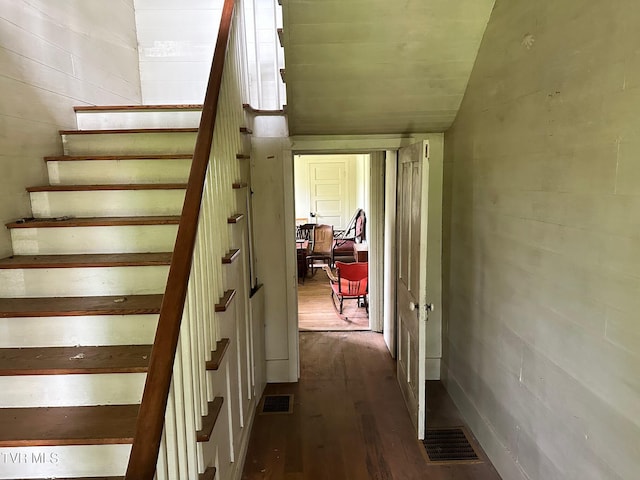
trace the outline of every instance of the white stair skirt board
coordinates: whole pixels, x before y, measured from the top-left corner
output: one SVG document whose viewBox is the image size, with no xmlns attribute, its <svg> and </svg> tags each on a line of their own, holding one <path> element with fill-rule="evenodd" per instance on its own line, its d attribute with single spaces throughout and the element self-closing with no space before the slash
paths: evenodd
<svg viewBox="0 0 640 480">
<path fill-rule="evenodd" d="M 146 159 L 128 160 L 89 160 L 67 161 L 48 161 L 47 166 L 50 184 L 55 185 L 127 184 L 144 183 L 187 183 L 191 163 L 191 159 L 164 159 L 160 160 Z"/>
<path fill-rule="evenodd" d="M 159 110 L 149 109 L 151 110 L 85 111 L 76 111 L 77 127 L 81 130 L 106 129 L 156 128 L 197 128 L 200 122 L 201 110 L 187 110 L 183 109 L 169 110 Z"/>
<path fill-rule="evenodd" d="M 0 448 L 0 479 L 33 478 L 59 478 L 84 477 L 124 476 L 131 449 L 131 444 L 115 444 L 113 445 L 91 445 L 47 447 L 14 447 Z"/>
<path fill-rule="evenodd" d="M 179 154 L 193 153 L 197 132 L 164 132 L 160 131 L 147 133 L 107 133 L 85 134 L 62 134 L 63 150 L 65 155 L 106 155 L 129 154 Z"/>
<path fill-rule="evenodd" d="M 178 225 L 147 225 L 72 227 L 17 228 L 11 229 L 11 235 L 14 255 L 102 253 L 127 253 L 168 252 L 173 251 Z"/>
<path fill-rule="evenodd" d="M 123 404 L 135 404 L 141 402 L 146 373 L 110 373 L 108 374 L 77 374 L 43 375 L 0 376 L 0 391 L 4 392 L 0 398 L 0 408 L 85 406 Z M 81 346 L 78 351 L 82 351 Z"/>
<path fill-rule="evenodd" d="M 224 403 L 223 404 L 220 414 L 215 424 L 210 438 L 208 442 L 198 442 L 197 449 L 199 458 L 202 458 L 203 465 L 209 465 L 215 462 L 215 458 L 230 458 L 230 442 L 229 431 L 228 410 Z M 233 464 L 219 465 L 218 472 L 215 478 L 220 478 L 224 479 L 235 478 L 239 479 L 241 475 L 235 476 L 229 476 L 229 469 Z"/>
<path fill-rule="evenodd" d="M 87 217 L 177 215 L 181 213 L 185 193 L 184 189 L 173 189 L 169 190 L 112 190 L 78 191 L 30 192 L 32 213 L 35 218 L 60 217 L 64 216 Z"/>
<path fill-rule="evenodd" d="M 158 319 L 158 314 L 141 314 L 137 315 L 103 315 L 81 316 L 32 317 L 10 318 L 0 318 L 0 348 L 39 347 L 51 346 L 56 347 L 82 345 L 90 345 L 94 346 L 136 344 L 140 345 L 153 343 Z"/>
<path fill-rule="evenodd" d="M 55 268 L 7 269 L 0 269 L 0 297 L 10 298 L 76 296 L 119 295 L 150 294 L 164 293 L 168 274 L 169 266 L 126 266 L 122 267 Z"/>
</svg>

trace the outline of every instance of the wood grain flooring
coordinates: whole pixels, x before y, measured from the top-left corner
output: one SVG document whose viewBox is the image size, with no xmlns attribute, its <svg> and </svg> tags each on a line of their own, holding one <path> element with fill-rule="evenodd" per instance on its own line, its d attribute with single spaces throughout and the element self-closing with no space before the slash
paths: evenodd
<svg viewBox="0 0 640 480">
<path fill-rule="evenodd" d="M 331 290 L 326 272 L 317 268 L 314 277 L 306 276 L 304 283 L 298 282 L 298 322 L 300 331 L 339 331 L 370 330 L 369 319 L 365 308 L 356 306 L 356 300 L 345 300 L 343 313 L 341 317 L 333 307 L 330 294 Z"/>
<path fill-rule="evenodd" d="M 488 462 L 472 464 L 440 465 L 429 463 L 421 443 L 417 440 L 395 376 L 395 362 L 389 355 L 381 335 L 374 332 L 302 332 L 300 337 L 301 378 L 298 383 L 268 385 L 265 394 L 294 394 L 293 413 L 288 415 L 256 415 L 242 478 L 246 480 L 371 480 L 415 480 L 419 479 L 442 480 L 500 480 L 499 476 Z M 459 426 L 463 424 L 449 398 L 439 382 L 429 382 L 430 407 L 429 418 L 439 426 Z"/>
</svg>

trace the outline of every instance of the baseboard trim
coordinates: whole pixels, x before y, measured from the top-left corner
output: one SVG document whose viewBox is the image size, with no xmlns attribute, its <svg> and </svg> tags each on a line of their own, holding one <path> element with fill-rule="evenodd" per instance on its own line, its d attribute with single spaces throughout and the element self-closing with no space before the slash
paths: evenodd
<svg viewBox="0 0 640 480">
<path fill-rule="evenodd" d="M 229 478 L 233 480 L 239 480 L 241 479 L 246 459 L 252 429 L 261 395 L 253 397 L 249 405 L 250 414 L 243 429 L 242 437 L 237 455 L 237 460 L 232 466 Z"/>
<path fill-rule="evenodd" d="M 290 380 L 290 360 L 284 359 L 286 360 L 267 360 L 266 365 L 266 379 L 267 383 L 288 383 L 297 380 Z"/>
<path fill-rule="evenodd" d="M 441 358 L 427 358 L 426 365 L 426 380 L 441 380 Z"/>
<path fill-rule="evenodd" d="M 512 480 L 530 480 L 510 452 L 499 439 L 491 426 L 480 413 L 447 366 L 443 364 L 442 368 L 443 374 L 443 384 L 470 429 L 502 478 Z"/>
</svg>

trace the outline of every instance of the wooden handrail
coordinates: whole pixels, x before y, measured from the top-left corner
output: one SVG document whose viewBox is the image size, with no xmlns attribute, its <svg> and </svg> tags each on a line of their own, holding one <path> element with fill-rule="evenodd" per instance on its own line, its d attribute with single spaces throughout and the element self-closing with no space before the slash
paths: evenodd
<svg viewBox="0 0 640 480">
<path fill-rule="evenodd" d="M 208 84 L 181 217 L 152 351 L 141 404 L 138 416 L 133 444 L 126 473 L 125 480 L 152 480 L 155 474 L 174 362 L 192 262 L 203 190 L 212 144 L 223 71 L 234 9 L 234 0 L 225 0 Z"/>
</svg>

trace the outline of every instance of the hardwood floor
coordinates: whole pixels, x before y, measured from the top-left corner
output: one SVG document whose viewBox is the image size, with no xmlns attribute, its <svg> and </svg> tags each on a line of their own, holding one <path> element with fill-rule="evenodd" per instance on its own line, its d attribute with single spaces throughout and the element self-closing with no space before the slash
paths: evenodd
<svg viewBox="0 0 640 480">
<path fill-rule="evenodd" d="M 293 414 L 256 415 L 242 478 L 246 480 L 268 479 L 279 480 L 409 480 L 420 479 L 443 480 L 500 480 L 499 476 L 488 461 L 472 464 L 442 465 L 428 462 L 423 446 L 416 439 L 395 375 L 395 363 L 388 353 L 381 335 L 373 332 L 302 332 L 300 337 L 301 378 L 298 383 L 268 385 L 265 394 L 294 394 Z M 439 426 L 459 426 L 463 424 L 440 382 L 429 382 L 429 422 Z"/>
<path fill-rule="evenodd" d="M 300 331 L 340 331 L 369 330 L 369 319 L 365 308 L 356 306 L 356 300 L 345 300 L 344 305 L 343 316 L 338 315 L 332 304 L 331 295 L 331 290 L 326 272 L 320 269 L 316 269 L 315 275 L 306 277 L 304 283 L 298 283 L 298 318 Z"/>
</svg>

